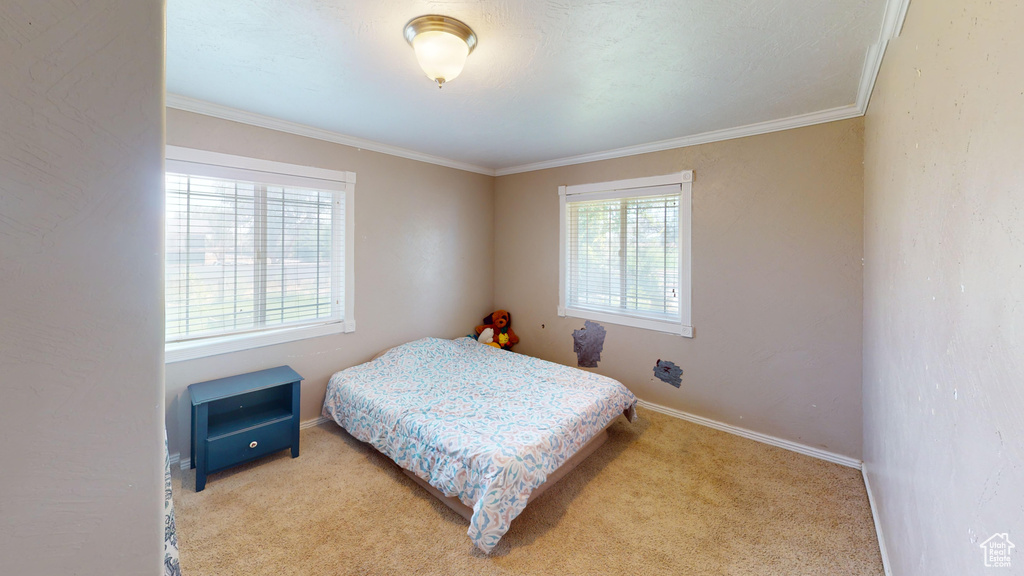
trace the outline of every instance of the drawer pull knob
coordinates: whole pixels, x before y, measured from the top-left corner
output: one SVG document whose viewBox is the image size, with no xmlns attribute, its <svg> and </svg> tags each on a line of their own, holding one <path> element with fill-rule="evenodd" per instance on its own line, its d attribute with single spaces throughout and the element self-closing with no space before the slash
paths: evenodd
<svg viewBox="0 0 1024 576">
<path fill-rule="evenodd" d="M 252 441 L 249 445 L 250 448 L 255 448 L 257 447 L 257 443 L 256 441 Z"/>
</svg>

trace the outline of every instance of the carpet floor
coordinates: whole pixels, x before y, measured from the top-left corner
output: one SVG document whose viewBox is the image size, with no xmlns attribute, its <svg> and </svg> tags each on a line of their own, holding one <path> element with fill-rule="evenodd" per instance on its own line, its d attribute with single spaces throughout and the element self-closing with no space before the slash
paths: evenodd
<svg viewBox="0 0 1024 576">
<path fill-rule="evenodd" d="M 391 574 L 491 575 L 499 574 L 864 575 L 884 574 L 864 485 L 859 471 L 804 456 L 639 408 L 639 420 L 631 424 L 620 418 L 610 429 L 608 442 L 524 510 L 489 556 L 474 549 L 466 535 L 468 523 L 405 476 L 396 465 L 331 422 L 302 431 L 301 456 L 293 460 L 287 451 L 210 477 L 203 493 L 194 491 L 194 471 L 176 472 L 174 492 L 182 570 L 185 576 Z"/>
</svg>

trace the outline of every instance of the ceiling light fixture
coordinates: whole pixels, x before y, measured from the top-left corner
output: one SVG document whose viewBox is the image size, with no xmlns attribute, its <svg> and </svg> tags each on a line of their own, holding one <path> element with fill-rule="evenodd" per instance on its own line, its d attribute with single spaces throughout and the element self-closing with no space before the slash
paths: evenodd
<svg viewBox="0 0 1024 576">
<path fill-rule="evenodd" d="M 426 15 L 415 18 L 407 23 L 404 30 L 404 36 L 414 50 L 421 67 L 428 77 L 437 82 L 439 89 L 445 83 L 457 77 L 461 72 L 468 56 L 476 46 L 477 40 L 475 33 L 464 23 L 453 18 L 437 15 Z"/>
</svg>

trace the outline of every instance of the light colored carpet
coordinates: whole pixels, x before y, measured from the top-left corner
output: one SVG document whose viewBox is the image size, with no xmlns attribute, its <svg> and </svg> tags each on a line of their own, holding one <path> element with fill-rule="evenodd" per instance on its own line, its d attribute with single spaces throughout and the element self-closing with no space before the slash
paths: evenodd
<svg viewBox="0 0 1024 576">
<path fill-rule="evenodd" d="M 465 533 L 469 524 L 406 477 L 394 463 L 330 423 L 302 431 L 301 457 L 292 460 L 287 451 L 210 477 L 204 492 L 194 492 L 194 470 L 177 474 L 174 493 L 182 568 L 185 576 L 389 574 L 538 574 L 881 575 L 883 571 L 865 489 L 860 472 L 641 409 L 639 420 L 631 425 L 621 418 L 610 429 L 609 442 L 524 510 L 489 557 L 474 549 Z"/>
</svg>

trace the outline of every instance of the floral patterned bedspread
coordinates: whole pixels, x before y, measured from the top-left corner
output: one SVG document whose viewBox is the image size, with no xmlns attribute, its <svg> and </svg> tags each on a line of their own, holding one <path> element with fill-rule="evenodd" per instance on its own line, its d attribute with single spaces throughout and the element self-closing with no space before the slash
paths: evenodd
<svg viewBox="0 0 1024 576">
<path fill-rule="evenodd" d="M 523 510 L 532 491 L 621 413 L 633 419 L 636 397 L 619 382 L 607 377 L 480 344 L 471 338 L 449 340 L 426 338 L 393 348 L 378 359 L 335 373 L 329 381 L 323 412 L 360 440 L 365 441 L 451 498 L 455 497 L 474 510 L 467 535 L 479 549 L 488 553 L 508 530 L 511 522 Z"/>
<path fill-rule="evenodd" d="M 172 481 L 166 431 L 165 428 L 165 495 L 164 518 L 165 523 L 164 546 L 164 576 L 182 576 L 176 532 L 174 508 L 172 494 Z"/>
</svg>

